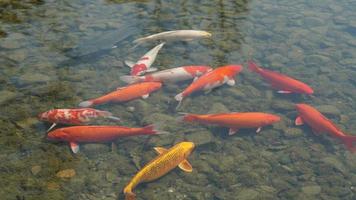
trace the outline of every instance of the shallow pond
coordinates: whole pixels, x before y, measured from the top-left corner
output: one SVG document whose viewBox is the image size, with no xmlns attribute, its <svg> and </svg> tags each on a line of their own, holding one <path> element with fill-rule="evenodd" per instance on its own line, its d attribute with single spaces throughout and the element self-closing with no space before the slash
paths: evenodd
<svg viewBox="0 0 356 200">
<path fill-rule="evenodd" d="M 66 0 L 16 1 L 0 1 L 0 106 L 0 199 L 123 199 L 122 190 L 139 168 L 156 156 L 152 147 L 160 146 L 169 147 L 178 142 L 185 140 L 196 142 L 197 147 L 189 158 L 194 170 L 189 174 L 176 169 L 160 179 L 151 183 L 139 185 L 134 191 L 139 199 L 237 199 L 242 200 L 265 199 L 356 199 L 356 154 L 349 153 L 338 140 L 327 135 L 315 136 L 308 126 L 296 127 L 293 122 L 297 115 L 293 104 L 302 102 L 315 106 L 348 134 L 356 134 L 356 2 L 352 0 L 302 0 L 172 1 L 149 0 L 135 1 L 107 0 L 72 1 Z M 129 73 L 129 68 L 122 62 L 127 59 L 136 60 L 153 46 L 152 42 L 133 49 L 132 41 L 140 37 L 164 31 L 177 29 L 199 29 L 211 32 L 213 37 L 207 40 L 168 43 L 160 52 L 154 64 L 157 68 L 164 69 L 185 65 L 202 64 L 216 67 L 233 63 L 245 63 L 251 56 L 263 67 L 287 74 L 311 85 L 315 91 L 313 96 L 277 94 L 257 75 L 246 69 L 236 77 L 237 83 L 234 87 L 224 86 L 208 94 L 198 93 L 186 99 L 177 112 L 174 96 L 187 86 L 190 82 L 168 85 L 148 98 L 121 104 L 105 104 L 95 108 L 110 111 L 122 119 L 121 126 L 142 126 L 155 122 L 161 124 L 161 128 L 171 134 L 148 137 L 133 137 L 117 140 L 115 149 L 109 144 L 83 144 L 79 154 L 72 154 L 66 143 L 50 142 L 45 139 L 47 128 L 51 125 L 37 120 L 37 114 L 53 108 L 75 108 L 79 102 L 102 95 L 124 84 L 118 77 Z M 251 129 L 242 130 L 237 134 L 229 137 L 225 128 L 179 123 L 179 112 L 214 113 L 227 111 L 259 111 L 277 114 L 282 117 L 282 121 L 272 126 L 264 128 L 260 134 Z M 98 120 L 95 124 L 118 124 L 108 120 Z"/>
</svg>

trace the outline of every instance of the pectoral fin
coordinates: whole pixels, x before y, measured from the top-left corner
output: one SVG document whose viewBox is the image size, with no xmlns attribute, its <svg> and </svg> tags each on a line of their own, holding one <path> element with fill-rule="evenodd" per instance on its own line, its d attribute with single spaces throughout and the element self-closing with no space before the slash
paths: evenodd
<svg viewBox="0 0 356 200">
<path fill-rule="evenodd" d="M 193 170 L 191 164 L 186 160 L 182 161 L 178 166 L 179 168 L 186 172 L 192 172 Z"/>
<path fill-rule="evenodd" d="M 49 129 L 46 131 L 48 132 L 52 129 L 58 124 L 54 123 L 53 123 Z"/>
<path fill-rule="evenodd" d="M 303 125 L 304 123 L 301 117 L 299 116 L 298 116 L 295 121 L 295 125 L 300 126 L 298 125 Z"/>
<path fill-rule="evenodd" d="M 233 135 L 239 130 L 236 128 L 230 128 L 229 131 L 229 135 Z"/>
<path fill-rule="evenodd" d="M 153 72 L 159 70 L 156 68 L 149 68 L 144 72 Z"/>
<path fill-rule="evenodd" d="M 288 94 L 293 93 L 291 91 L 281 90 L 277 91 L 278 93 L 283 94 Z"/>
<path fill-rule="evenodd" d="M 146 95 L 142 95 L 143 100 L 144 99 L 147 99 L 149 96 L 149 94 L 144 94 Z"/>
<path fill-rule="evenodd" d="M 235 85 L 235 80 L 233 79 L 229 79 L 226 83 L 228 84 L 226 85 L 233 86 Z"/>
<path fill-rule="evenodd" d="M 125 64 L 131 68 L 135 65 L 135 63 L 131 61 L 125 60 L 125 62 L 124 60 Z"/>
<path fill-rule="evenodd" d="M 70 147 L 73 153 L 75 153 L 75 154 L 79 152 L 79 148 L 80 149 L 78 144 L 74 142 L 69 142 Z"/>
<path fill-rule="evenodd" d="M 166 148 L 162 147 L 154 147 L 154 149 L 159 155 L 167 152 L 168 150 Z"/>
<path fill-rule="evenodd" d="M 260 126 L 256 131 L 256 133 L 259 133 L 260 132 L 262 128 Z"/>
</svg>

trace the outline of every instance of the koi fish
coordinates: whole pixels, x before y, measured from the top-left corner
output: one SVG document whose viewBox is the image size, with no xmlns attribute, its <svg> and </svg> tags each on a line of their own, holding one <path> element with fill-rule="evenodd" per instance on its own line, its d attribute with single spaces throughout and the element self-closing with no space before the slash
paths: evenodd
<svg viewBox="0 0 356 200">
<path fill-rule="evenodd" d="M 198 30 L 176 30 L 172 31 L 168 31 L 155 34 L 145 37 L 134 40 L 133 43 L 137 43 L 135 47 L 146 42 L 161 40 L 169 41 L 170 40 L 175 40 L 190 41 L 196 39 L 205 38 L 209 38 L 213 35 L 212 34 L 206 31 Z"/>
<path fill-rule="evenodd" d="M 292 78 L 280 73 L 258 67 L 258 65 L 252 61 L 248 61 L 249 69 L 252 71 L 257 73 L 263 78 L 270 84 L 272 88 L 278 90 L 278 93 L 282 93 L 287 94 L 291 93 L 312 94 L 314 92 L 312 88 L 306 84 L 302 82 Z"/>
<path fill-rule="evenodd" d="M 154 148 L 159 155 L 147 164 L 136 174 L 125 188 L 124 187 L 125 200 L 136 200 L 136 195 L 131 191 L 140 183 L 145 182 L 149 182 L 157 179 L 161 177 L 166 174 L 177 166 L 181 169 L 186 172 L 192 172 L 192 167 L 190 163 L 186 159 L 191 153 L 195 147 L 194 143 L 190 142 L 182 142 L 175 145 L 169 149 L 166 149 L 162 147 L 158 147 Z"/>
<path fill-rule="evenodd" d="M 114 117 L 111 112 L 98 110 L 90 108 L 83 108 L 79 109 L 53 109 L 45 112 L 38 115 L 38 119 L 42 121 L 47 121 L 53 123 L 52 126 L 46 131 L 48 132 L 58 124 L 66 124 L 79 125 L 84 124 L 92 120 L 93 119 L 100 117 L 108 118 L 116 120 L 121 120 L 117 117 Z"/>
<path fill-rule="evenodd" d="M 163 83 L 157 82 L 141 82 L 143 83 L 138 83 L 119 88 L 115 91 L 100 97 L 82 102 L 78 105 L 81 107 L 89 107 L 95 105 L 103 104 L 109 102 L 124 102 L 132 100 L 141 97 L 144 99 L 148 98 L 150 93 L 151 93 L 161 88 L 162 84 Z"/>
<path fill-rule="evenodd" d="M 77 126 L 61 128 L 52 131 L 47 134 L 47 139 L 57 141 L 63 141 L 68 142 L 73 153 L 79 153 L 79 147 L 78 143 L 105 142 L 109 142 L 121 137 L 143 135 L 150 135 L 161 134 L 155 129 L 154 125 L 150 125 L 142 128 L 133 128 L 121 126 Z"/>
<path fill-rule="evenodd" d="M 134 63 L 131 61 L 125 61 L 125 64 L 129 66 L 131 69 L 131 75 L 133 76 L 142 75 L 147 72 L 152 72 L 157 70 L 157 68 L 150 68 L 150 67 L 153 63 L 159 51 L 163 46 L 166 43 L 161 43 L 149 51 L 143 56 L 135 63 Z"/>
<path fill-rule="evenodd" d="M 212 124 L 230 128 L 229 129 L 229 135 L 235 134 L 239 129 L 244 128 L 257 128 L 257 133 L 261 132 L 261 127 L 273 124 L 280 121 L 280 117 L 272 114 L 257 112 L 236 113 L 231 113 L 207 114 L 203 115 L 193 114 L 185 114 L 183 117 L 183 121 L 190 122 L 196 122 L 204 124 Z"/>
<path fill-rule="evenodd" d="M 226 83 L 227 84 L 231 86 L 235 85 L 235 83 L 234 76 L 242 70 L 242 66 L 240 65 L 225 65 L 227 66 L 219 67 L 211 71 L 206 73 L 198 78 L 194 81 L 182 92 L 175 96 L 175 99 L 180 102 L 179 103 L 177 107 L 179 107 L 180 104 L 183 99 L 192 93 L 196 91 L 203 90 L 209 92 L 214 88 L 218 87 Z"/>
<path fill-rule="evenodd" d="M 212 68 L 208 66 L 183 66 L 181 67 L 173 68 L 160 71 L 145 75 L 146 76 L 121 76 L 120 79 L 125 82 L 131 84 L 131 83 L 142 82 L 152 81 L 167 82 L 174 82 L 183 81 L 196 78 L 207 72 L 212 70 Z"/>
<path fill-rule="evenodd" d="M 305 104 L 296 104 L 296 108 L 299 114 L 295 121 L 296 126 L 297 125 L 302 125 L 305 123 L 309 125 L 312 129 L 315 134 L 328 133 L 337 138 L 341 139 L 341 140 L 347 148 L 348 150 L 352 152 L 356 152 L 356 147 L 353 146 L 353 143 L 356 142 L 356 136 L 351 135 L 347 135 L 344 133 L 330 120 L 322 114 L 316 109 L 309 105 Z"/>
</svg>

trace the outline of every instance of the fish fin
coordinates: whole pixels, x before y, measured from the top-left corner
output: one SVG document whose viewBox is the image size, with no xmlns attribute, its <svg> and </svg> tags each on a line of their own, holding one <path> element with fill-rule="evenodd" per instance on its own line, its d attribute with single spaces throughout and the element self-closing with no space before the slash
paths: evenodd
<svg viewBox="0 0 356 200">
<path fill-rule="evenodd" d="M 125 200 L 136 200 L 136 195 L 132 192 L 123 193 L 125 194 Z"/>
<path fill-rule="evenodd" d="M 190 172 L 189 173 L 193 171 L 191 164 L 186 160 L 183 160 L 178 166 L 179 168 L 186 172 Z"/>
<path fill-rule="evenodd" d="M 303 125 L 304 123 L 303 119 L 299 116 L 295 119 L 295 125 L 300 126 L 298 125 Z"/>
<path fill-rule="evenodd" d="M 123 76 L 120 76 L 120 80 L 124 82 L 129 84 L 136 83 L 142 81 L 143 77 L 137 76 L 132 76 L 127 75 Z"/>
<path fill-rule="evenodd" d="M 73 153 L 76 153 L 74 154 L 78 153 L 80 148 L 79 149 L 79 145 L 75 142 L 69 142 L 70 147 Z"/>
<path fill-rule="evenodd" d="M 142 97 L 143 99 L 147 99 L 149 96 L 149 94 L 146 94 L 142 95 Z"/>
<path fill-rule="evenodd" d="M 248 63 L 248 69 L 253 72 L 259 72 L 263 70 L 259 67 L 258 66 L 255 62 L 252 61 L 254 60 L 250 60 L 246 62 Z"/>
<path fill-rule="evenodd" d="M 119 47 L 117 45 L 113 45 L 111 48 L 114 49 Z"/>
<path fill-rule="evenodd" d="M 166 134 L 170 133 L 166 131 L 159 130 L 160 126 L 160 124 L 158 123 L 153 123 L 155 124 L 148 125 L 142 128 L 144 132 L 144 134 L 151 135 Z"/>
<path fill-rule="evenodd" d="M 208 89 L 204 91 L 204 94 L 209 94 L 212 90 L 213 89 Z"/>
<path fill-rule="evenodd" d="M 277 93 L 284 94 L 289 94 L 293 92 L 285 90 L 284 90 L 281 90 L 277 91 Z"/>
<path fill-rule="evenodd" d="M 124 63 L 131 68 L 136 64 L 132 61 L 126 60 L 125 60 Z"/>
<path fill-rule="evenodd" d="M 235 135 L 233 134 L 237 133 L 238 129 L 236 128 L 230 128 L 229 131 L 229 135 Z"/>
<path fill-rule="evenodd" d="M 53 123 L 49 129 L 46 131 L 48 132 L 54 128 L 57 124 L 55 123 Z"/>
<path fill-rule="evenodd" d="M 182 121 L 191 122 L 195 121 L 198 117 L 197 115 L 193 114 L 180 112 L 179 114 L 183 114 L 183 116 L 181 116 L 180 120 Z"/>
<path fill-rule="evenodd" d="M 154 147 L 154 149 L 158 154 L 159 155 L 167 152 L 168 150 L 166 148 L 162 147 Z"/>
<path fill-rule="evenodd" d="M 229 79 L 226 83 L 228 84 L 226 85 L 233 86 L 235 85 L 235 80 L 233 79 Z"/>
<path fill-rule="evenodd" d="M 184 98 L 183 93 L 180 93 L 175 96 L 175 100 L 178 101 L 178 106 L 177 104 L 176 109 L 177 109 L 180 107 L 181 103 Z"/>
<path fill-rule="evenodd" d="M 151 67 L 149 68 L 145 71 L 145 73 L 150 72 L 154 72 L 158 70 L 159 69 Z"/>
<path fill-rule="evenodd" d="M 92 101 L 84 101 L 80 103 L 79 102 L 79 107 L 90 107 L 95 103 Z"/>
<path fill-rule="evenodd" d="M 111 112 L 107 111 L 98 111 L 99 116 L 110 119 L 118 121 L 120 121 L 120 118 L 118 117 L 113 116 L 113 114 Z"/>
<path fill-rule="evenodd" d="M 194 83 L 199 77 L 198 76 L 194 78 L 193 81 Z"/>
<path fill-rule="evenodd" d="M 345 135 L 341 137 L 342 141 L 348 150 L 352 152 L 352 153 L 356 153 L 356 147 L 354 147 L 354 143 L 356 143 L 356 136 L 352 135 Z"/>
<path fill-rule="evenodd" d="M 259 133 L 262 129 L 263 128 L 259 127 L 258 128 L 256 131 L 256 133 Z"/>
<path fill-rule="evenodd" d="M 111 150 L 112 152 L 116 152 L 117 148 L 117 146 L 115 142 L 112 142 L 111 145 Z"/>
</svg>

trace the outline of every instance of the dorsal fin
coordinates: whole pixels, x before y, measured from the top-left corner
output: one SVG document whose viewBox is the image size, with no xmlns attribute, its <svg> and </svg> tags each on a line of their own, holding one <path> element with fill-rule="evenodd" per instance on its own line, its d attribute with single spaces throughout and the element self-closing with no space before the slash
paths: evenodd
<svg viewBox="0 0 356 200">
<path fill-rule="evenodd" d="M 154 149 L 159 155 L 167 152 L 168 150 L 166 148 L 162 147 L 154 147 Z"/>
</svg>

